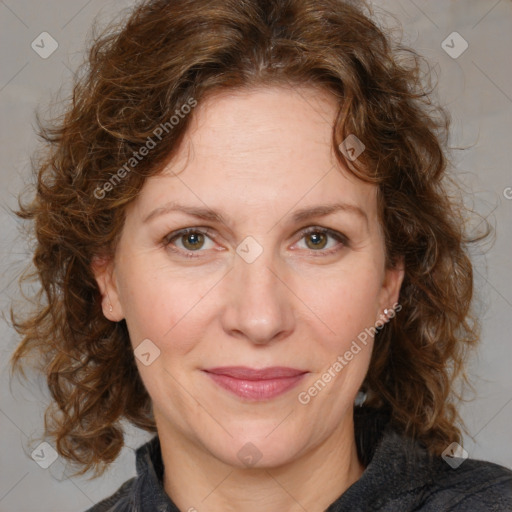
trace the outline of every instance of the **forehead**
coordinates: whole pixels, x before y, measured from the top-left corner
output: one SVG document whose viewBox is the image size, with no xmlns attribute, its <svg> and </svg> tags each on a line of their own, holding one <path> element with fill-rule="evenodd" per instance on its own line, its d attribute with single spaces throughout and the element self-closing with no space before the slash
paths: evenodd
<svg viewBox="0 0 512 512">
<path fill-rule="evenodd" d="M 179 197 L 181 201 L 188 200 L 191 204 L 213 207 L 230 205 L 239 212 L 278 212 L 325 202 L 346 201 L 364 208 L 370 218 L 375 212 L 375 186 L 361 181 L 343 168 L 335 157 L 332 145 L 332 129 L 338 108 L 337 99 L 321 89 L 305 87 L 269 87 L 216 93 L 208 97 L 195 108 L 188 131 L 178 152 L 160 174 L 147 179 L 138 201 L 143 210 Z"/>
<path fill-rule="evenodd" d="M 217 162 L 233 170 L 244 168 L 246 176 L 249 171 L 261 176 L 268 167 L 282 166 L 284 160 L 288 159 L 297 164 L 298 160 L 304 161 L 302 167 L 307 167 L 310 163 L 318 165 L 320 153 L 323 155 L 323 163 L 328 160 L 334 165 L 329 149 L 331 132 L 337 105 L 333 97 L 322 90 L 302 87 L 295 88 L 283 86 L 221 92 L 210 96 L 194 111 L 194 118 L 188 134 L 188 140 L 191 144 L 196 158 L 214 158 L 212 164 Z"/>
</svg>

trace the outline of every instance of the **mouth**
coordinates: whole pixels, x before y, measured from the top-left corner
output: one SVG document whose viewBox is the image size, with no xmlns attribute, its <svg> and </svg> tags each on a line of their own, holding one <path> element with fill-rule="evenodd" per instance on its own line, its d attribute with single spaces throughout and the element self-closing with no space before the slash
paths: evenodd
<svg viewBox="0 0 512 512">
<path fill-rule="evenodd" d="M 224 367 L 212 368 L 202 371 L 218 385 L 222 388 L 239 397 L 251 401 L 263 401 L 272 399 L 287 392 L 297 385 L 304 377 L 308 371 L 285 367 L 272 367 L 259 369 L 240 367 Z"/>
</svg>

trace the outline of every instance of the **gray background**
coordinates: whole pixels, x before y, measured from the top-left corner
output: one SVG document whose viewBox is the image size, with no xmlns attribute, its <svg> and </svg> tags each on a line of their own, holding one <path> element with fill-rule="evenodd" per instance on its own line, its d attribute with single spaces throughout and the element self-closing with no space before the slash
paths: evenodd
<svg viewBox="0 0 512 512">
<path fill-rule="evenodd" d="M 483 318 L 483 341 L 472 359 L 469 372 L 476 389 L 476 399 L 462 406 L 463 416 L 472 437 L 466 436 L 464 446 L 470 457 L 484 459 L 512 467 L 512 380 L 510 366 L 512 359 L 512 273 L 509 268 L 512 251 L 512 176 L 510 170 L 512 147 L 512 2 L 508 0 L 414 0 L 389 0 L 375 4 L 393 13 L 403 24 L 405 41 L 430 59 L 438 73 L 438 96 L 453 116 L 451 146 L 470 148 L 453 152 L 459 178 L 473 195 L 468 197 L 469 204 L 496 226 L 496 239 L 484 256 L 481 250 L 473 251 L 478 298 L 477 306 Z M 29 178 L 30 155 L 37 146 L 34 131 L 34 110 L 38 105 L 46 107 L 59 88 L 65 94 L 69 89 L 72 72 L 81 61 L 85 41 L 93 19 L 110 20 L 122 9 L 134 3 L 127 0 L 72 0 L 66 1 L 0 0 L 0 132 L 2 145 L 0 201 L 1 229 L 0 303 L 5 314 L 11 299 L 18 296 L 16 281 L 19 273 L 30 259 L 28 248 L 18 231 L 19 222 L 9 214 L 8 207 L 15 208 L 17 196 Z M 44 410 L 49 399 L 42 378 L 34 375 L 26 386 L 14 380 L 10 389 L 7 367 L 9 357 L 18 341 L 13 330 L 4 319 L 1 324 L 0 413 L 0 512 L 82 511 L 114 491 L 128 478 L 135 475 L 134 450 L 152 436 L 128 426 L 127 446 L 104 478 L 88 481 L 85 477 L 70 479 L 65 463 L 59 458 L 47 469 L 43 469 L 29 456 L 36 445 L 33 440 L 42 434 Z M 453 60 L 440 45 L 454 31 L 459 32 L 470 46 L 459 58 Z M 45 60 L 31 48 L 31 43 L 45 30 L 58 42 L 58 49 Z"/>
</svg>

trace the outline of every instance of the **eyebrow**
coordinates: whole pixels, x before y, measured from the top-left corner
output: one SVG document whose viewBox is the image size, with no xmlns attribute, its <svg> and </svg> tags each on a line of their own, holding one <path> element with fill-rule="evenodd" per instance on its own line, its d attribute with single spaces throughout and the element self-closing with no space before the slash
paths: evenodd
<svg viewBox="0 0 512 512">
<path fill-rule="evenodd" d="M 323 217 L 341 211 L 357 215 L 368 225 L 368 217 L 365 211 L 358 206 L 341 202 L 326 204 L 303 208 L 295 211 L 292 215 L 292 221 L 298 223 L 313 218 Z M 227 225 L 227 222 L 221 213 L 207 207 L 203 207 L 184 205 L 174 202 L 170 202 L 153 210 L 144 218 L 143 223 L 146 223 L 158 216 L 174 212 L 181 212 L 202 220 L 216 222 Z"/>
<path fill-rule="evenodd" d="M 293 213 L 292 218 L 294 222 L 299 222 L 313 218 L 323 217 L 341 211 L 357 215 L 364 220 L 367 225 L 368 223 L 368 217 L 365 211 L 358 206 L 351 204 L 340 202 L 338 203 L 328 204 L 309 207 L 298 210 Z"/>
</svg>

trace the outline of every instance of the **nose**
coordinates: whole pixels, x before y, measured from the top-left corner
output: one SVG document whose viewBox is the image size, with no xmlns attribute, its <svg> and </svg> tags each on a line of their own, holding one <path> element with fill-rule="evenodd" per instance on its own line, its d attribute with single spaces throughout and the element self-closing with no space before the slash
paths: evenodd
<svg viewBox="0 0 512 512">
<path fill-rule="evenodd" d="M 271 251 L 264 250 L 256 260 L 249 263 L 237 254 L 234 261 L 234 267 L 227 277 L 225 292 L 227 297 L 222 319 L 223 327 L 229 335 L 247 339 L 253 344 L 262 345 L 288 337 L 293 332 L 295 323 L 294 306 L 295 297 L 286 281 L 286 269 L 276 265 Z"/>
</svg>

